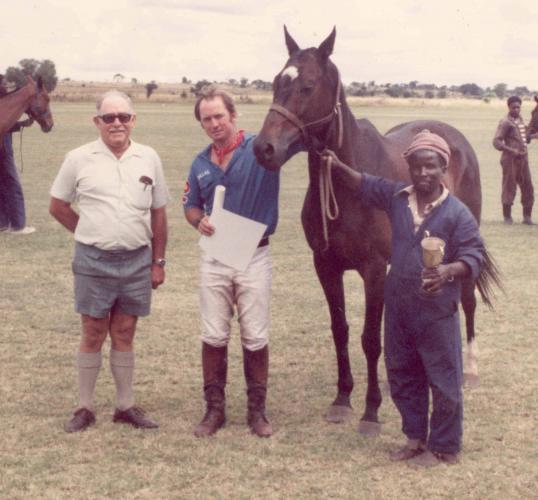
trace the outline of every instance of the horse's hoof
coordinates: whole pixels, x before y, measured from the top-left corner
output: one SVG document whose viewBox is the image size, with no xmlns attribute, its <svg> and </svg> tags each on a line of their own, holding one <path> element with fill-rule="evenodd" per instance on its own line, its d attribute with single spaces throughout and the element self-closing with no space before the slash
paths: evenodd
<svg viewBox="0 0 538 500">
<path fill-rule="evenodd" d="M 331 405 L 326 415 L 325 416 L 325 420 L 330 423 L 345 423 L 351 420 L 353 415 L 353 411 L 351 407 L 347 406 Z"/>
<path fill-rule="evenodd" d="M 359 423 L 358 430 L 359 434 L 374 437 L 378 436 L 381 432 L 382 424 L 378 422 L 374 422 L 362 420 Z"/>
<path fill-rule="evenodd" d="M 475 389 L 479 387 L 480 385 L 480 379 L 478 375 L 476 374 L 475 374 L 468 373 L 464 374 L 464 387 L 470 389 Z"/>
</svg>

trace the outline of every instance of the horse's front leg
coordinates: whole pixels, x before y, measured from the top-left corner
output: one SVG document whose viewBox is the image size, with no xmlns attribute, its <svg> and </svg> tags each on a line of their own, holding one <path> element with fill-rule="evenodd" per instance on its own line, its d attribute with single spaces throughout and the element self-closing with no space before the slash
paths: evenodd
<svg viewBox="0 0 538 500">
<path fill-rule="evenodd" d="M 362 346 L 367 362 L 367 390 L 365 400 L 365 410 L 359 424 L 359 433 L 371 435 L 378 435 L 382 427 L 378 419 L 378 410 L 382 401 L 378 375 L 378 363 L 381 352 L 381 325 L 384 300 L 384 283 L 386 271 L 386 263 L 382 260 L 377 260 L 372 260 L 360 266 L 359 271 L 363 279 L 365 295 L 365 316 L 362 337 Z"/>
<path fill-rule="evenodd" d="M 339 423 L 349 420 L 352 415 L 350 396 L 353 389 L 353 379 L 350 366 L 348 346 L 349 334 L 345 311 L 345 300 L 343 280 L 343 268 L 337 265 L 335 259 L 326 258 L 315 252 L 314 257 L 314 262 L 317 274 L 328 304 L 331 321 L 331 329 L 335 346 L 338 369 L 338 392 L 325 417 L 328 422 Z"/>
</svg>

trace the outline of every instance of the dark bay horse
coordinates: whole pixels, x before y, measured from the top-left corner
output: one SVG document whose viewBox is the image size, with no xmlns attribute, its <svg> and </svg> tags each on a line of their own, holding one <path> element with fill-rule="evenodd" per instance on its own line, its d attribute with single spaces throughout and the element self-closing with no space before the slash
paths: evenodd
<svg viewBox="0 0 538 500">
<path fill-rule="evenodd" d="M 380 329 L 382 317 L 384 280 L 390 255 L 391 230 L 389 220 L 383 212 L 363 206 L 360 199 L 336 176 L 332 178 L 328 167 L 320 165 L 320 153 L 325 147 L 333 150 L 343 162 L 361 171 L 393 179 L 409 181 L 407 164 L 401 156 L 415 134 L 426 128 L 444 137 L 450 146 L 452 155 L 444 181 L 451 192 L 457 195 L 480 222 L 481 194 L 478 160 L 470 144 L 458 130 L 442 122 L 422 120 L 397 125 L 382 136 L 367 119 L 356 120 L 347 104 L 337 68 L 329 59 L 334 47 L 335 29 L 319 47 L 302 50 L 284 28 L 289 60 L 273 81 L 274 99 L 254 146 L 258 161 L 268 170 L 278 170 L 284 163 L 288 149 L 300 141 L 308 148 L 309 183 L 302 211 L 302 223 L 307 241 L 313 252 L 314 265 L 328 304 L 338 367 L 337 395 L 325 417 L 332 422 L 341 422 L 351 415 L 350 395 L 354 386 L 348 351 L 348 324 L 346 319 L 343 275 L 345 270 L 356 270 L 363 279 L 365 295 L 365 316 L 361 344 L 367 360 L 367 381 L 366 404 L 359 428 L 360 433 L 379 433 L 378 411 L 381 401 L 377 367 L 381 350 Z M 474 344 L 475 283 L 467 279 L 462 285 L 462 305 L 465 314 L 468 344 L 467 363 L 471 380 L 478 381 Z M 491 282 L 499 284 L 496 266 L 486 254 L 486 266 L 476 284 L 485 302 L 490 306 Z"/>
<path fill-rule="evenodd" d="M 0 136 L 11 129 L 23 113 L 27 113 L 32 118 L 39 123 L 43 132 L 49 132 L 53 126 L 53 119 L 49 104 L 50 98 L 40 76 L 36 82 L 28 75 L 28 82 L 23 86 L 0 97 Z"/>
</svg>

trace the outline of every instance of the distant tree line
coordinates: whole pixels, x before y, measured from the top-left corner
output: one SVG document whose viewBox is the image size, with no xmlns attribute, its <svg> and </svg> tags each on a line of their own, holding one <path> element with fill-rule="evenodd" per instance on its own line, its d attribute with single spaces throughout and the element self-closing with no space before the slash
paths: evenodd
<svg viewBox="0 0 538 500">
<path fill-rule="evenodd" d="M 506 83 L 499 83 L 492 87 L 483 88 L 475 83 L 466 83 L 461 85 L 443 86 L 427 83 L 420 83 L 417 81 L 412 81 L 408 83 L 398 83 L 394 84 L 390 83 L 378 84 L 374 81 L 368 82 L 353 82 L 345 88 L 347 95 L 356 96 L 377 96 L 386 95 L 397 98 L 428 98 L 465 97 L 487 99 L 498 97 L 502 99 L 510 95 L 517 95 L 521 97 L 528 97 L 537 93 L 531 91 L 525 86 L 518 86 L 510 89 Z"/>
<path fill-rule="evenodd" d="M 538 92 L 532 91 L 525 86 L 518 86 L 510 89 L 506 83 L 499 83 L 491 87 L 482 88 L 475 83 L 468 83 L 450 86 L 444 85 L 440 86 L 429 83 L 421 83 L 415 80 L 407 83 L 389 83 L 379 84 L 372 80 L 367 82 L 351 82 L 345 89 L 348 96 L 381 96 L 386 95 L 396 98 L 434 98 L 461 97 L 488 99 L 497 97 L 502 99 L 510 95 L 517 95 L 521 97 L 530 97 Z M 257 79 L 249 82 L 247 78 L 236 79 L 231 78 L 224 82 L 229 86 L 247 90 L 252 89 L 267 91 L 272 91 L 272 82 Z M 203 87 L 211 82 L 205 79 L 192 83 L 184 77 L 183 84 L 188 82 L 191 86 L 189 91 L 196 96 Z"/>
<path fill-rule="evenodd" d="M 352 81 L 345 89 L 348 96 L 381 96 L 385 95 L 395 98 L 432 98 L 465 97 L 488 100 L 495 97 L 503 99 L 510 95 L 517 95 L 521 97 L 529 97 L 538 93 L 530 90 L 525 86 L 517 86 L 510 89 L 506 83 L 498 83 L 492 87 L 482 87 L 474 83 L 467 83 L 449 86 L 445 85 L 440 86 L 430 83 L 421 83 L 416 80 L 405 83 L 388 83 L 378 84 L 373 80 L 363 82 Z M 58 80 L 54 62 L 48 59 L 40 60 L 28 58 L 20 61 L 18 66 L 12 66 L 7 68 L 4 74 L 6 80 L 19 88 L 27 82 L 26 75 L 30 75 L 35 79 L 41 76 L 48 91 L 54 90 Z M 230 78 L 222 83 L 247 91 L 254 89 L 260 91 L 272 91 L 272 82 L 257 79 L 250 81 L 245 76 L 238 79 Z M 197 96 L 203 87 L 214 82 L 203 79 L 194 83 L 184 75 L 181 80 L 182 85 L 190 85 L 190 93 Z M 146 91 L 146 97 L 149 98 L 158 87 L 157 83 L 153 80 L 144 86 Z M 122 82 L 125 78 L 123 74 L 117 72 L 113 77 L 114 82 Z M 136 85 L 139 81 L 135 78 L 131 78 L 131 83 Z M 184 99 L 188 96 L 184 89 L 181 94 Z M 63 80 L 69 81 L 69 77 Z"/>
</svg>

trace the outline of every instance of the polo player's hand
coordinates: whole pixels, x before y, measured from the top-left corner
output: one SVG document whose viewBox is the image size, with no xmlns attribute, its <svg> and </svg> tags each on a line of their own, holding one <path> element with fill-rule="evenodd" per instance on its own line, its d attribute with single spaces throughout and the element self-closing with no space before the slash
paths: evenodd
<svg viewBox="0 0 538 500">
<path fill-rule="evenodd" d="M 151 274 L 152 289 L 156 289 L 165 282 L 165 272 L 164 268 L 158 265 L 152 263 Z"/>
<path fill-rule="evenodd" d="M 197 228 L 199 232 L 203 235 L 208 236 L 212 236 L 210 235 L 214 234 L 215 230 L 214 226 L 210 224 L 209 219 L 209 218 L 206 214 L 200 221 L 198 224 Z"/>
</svg>

